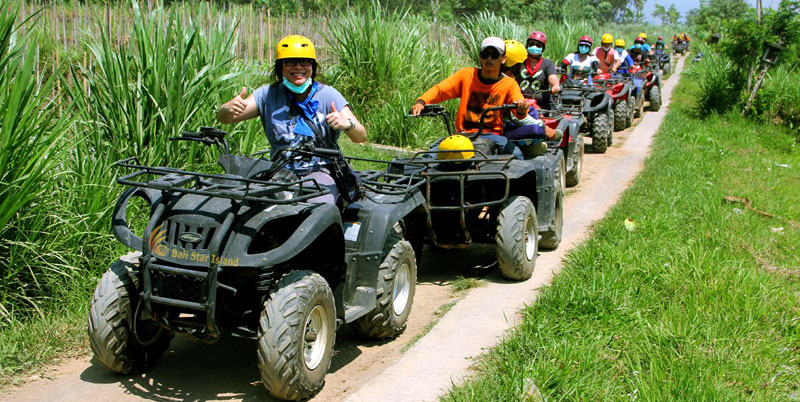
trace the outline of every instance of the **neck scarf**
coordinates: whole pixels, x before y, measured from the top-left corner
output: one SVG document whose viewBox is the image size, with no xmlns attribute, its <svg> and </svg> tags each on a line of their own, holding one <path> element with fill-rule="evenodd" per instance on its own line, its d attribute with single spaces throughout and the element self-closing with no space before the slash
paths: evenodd
<svg viewBox="0 0 800 402">
<path fill-rule="evenodd" d="M 533 77 L 538 71 L 541 66 L 543 60 L 544 59 L 540 57 L 538 61 L 535 66 L 535 67 L 531 68 L 530 64 L 530 59 L 526 59 L 525 67 L 529 75 L 529 76 Z"/>
<path fill-rule="evenodd" d="M 292 92 L 287 92 L 287 96 L 289 96 L 292 103 L 298 108 L 305 118 L 316 123 L 316 115 L 319 102 L 311 99 L 315 95 L 319 88 L 319 84 L 317 82 L 313 82 L 310 92 L 302 102 L 297 101 Z M 314 137 L 314 133 L 308 125 L 305 119 L 300 119 L 294 129 L 294 133 L 305 136 Z"/>
</svg>

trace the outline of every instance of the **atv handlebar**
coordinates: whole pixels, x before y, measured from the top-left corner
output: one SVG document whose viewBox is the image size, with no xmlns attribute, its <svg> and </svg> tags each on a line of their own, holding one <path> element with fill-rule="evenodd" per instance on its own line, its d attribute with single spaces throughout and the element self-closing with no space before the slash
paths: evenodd
<svg viewBox="0 0 800 402">
<path fill-rule="evenodd" d="M 468 137 L 473 140 L 479 137 L 483 132 L 483 128 L 485 120 L 487 114 L 496 111 L 500 111 L 513 110 L 517 108 L 517 104 L 505 104 L 500 106 L 491 107 L 484 109 L 481 115 L 479 123 L 478 131 L 477 131 Z"/>
<path fill-rule="evenodd" d="M 180 137 L 170 137 L 169 141 L 194 141 L 203 143 L 205 145 L 216 145 L 220 146 L 224 154 L 230 154 L 229 145 L 225 137 L 228 133 L 220 129 L 213 127 L 208 127 L 204 126 L 200 128 L 200 132 L 187 131 L 183 131 Z"/>
<path fill-rule="evenodd" d="M 417 115 L 410 114 L 404 115 L 404 118 L 429 117 L 441 117 L 443 120 L 447 130 L 448 136 L 453 134 L 453 130 L 452 125 L 450 120 L 449 115 L 445 107 L 441 105 L 437 104 L 424 104 L 423 110 Z"/>
</svg>

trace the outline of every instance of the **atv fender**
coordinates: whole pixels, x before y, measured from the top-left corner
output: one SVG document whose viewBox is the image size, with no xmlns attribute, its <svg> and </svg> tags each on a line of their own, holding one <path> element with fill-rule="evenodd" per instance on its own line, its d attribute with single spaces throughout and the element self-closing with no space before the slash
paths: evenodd
<svg viewBox="0 0 800 402">
<path fill-rule="evenodd" d="M 602 112 L 606 111 L 610 104 L 612 97 L 605 92 L 593 94 L 587 97 L 584 102 L 584 112 Z"/>
<path fill-rule="evenodd" d="M 342 291 L 345 313 L 344 318 L 347 323 L 351 322 L 368 313 L 375 307 L 376 299 L 375 288 L 378 282 L 378 272 L 384 257 L 384 246 L 389 235 L 396 230 L 395 224 L 405 218 L 413 211 L 424 204 L 424 199 L 420 191 L 416 191 L 395 203 L 382 197 L 392 198 L 396 196 L 386 196 L 374 194 L 348 206 L 343 213 L 345 221 L 345 240 L 347 269 Z"/>
<path fill-rule="evenodd" d="M 272 220 L 270 211 L 264 210 L 252 218 L 248 219 L 244 227 L 234 228 L 235 237 L 228 242 L 228 246 L 222 256 L 241 256 L 240 266 L 267 267 L 283 263 L 291 259 L 312 244 L 319 237 L 334 227 L 339 234 L 337 237 L 341 240 L 342 224 L 340 212 L 335 204 L 321 203 L 319 204 L 310 204 L 306 210 L 310 212 L 283 244 L 267 252 L 251 254 L 247 253 L 253 233 L 258 233 L 262 227 Z M 326 256 L 326 260 L 330 262 L 343 257 Z M 327 239 L 326 242 L 334 241 L 334 239 Z"/>
<path fill-rule="evenodd" d="M 523 195 L 535 202 L 539 232 L 555 230 L 555 205 L 557 192 L 560 190 L 561 183 L 560 178 L 556 177 L 556 173 L 559 167 L 560 161 L 560 154 L 555 154 L 547 153 L 539 157 L 524 161 L 530 168 L 525 173 L 535 172 L 536 176 L 536 194 L 531 194 L 527 192 L 518 193 L 514 191 L 515 187 L 512 182 L 512 191 L 511 195 Z"/>
<path fill-rule="evenodd" d="M 142 238 L 135 234 L 127 225 L 127 206 L 131 198 L 135 197 L 139 197 L 150 203 L 152 215 L 152 209 L 156 204 L 161 202 L 161 191 L 137 187 L 130 187 L 123 192 L 119 198 L 115 206 L 112 217 L 112 231 L 117 240 L 128 247 L 138 251 L 143 251 L 143 242 Z"/>
</svg>

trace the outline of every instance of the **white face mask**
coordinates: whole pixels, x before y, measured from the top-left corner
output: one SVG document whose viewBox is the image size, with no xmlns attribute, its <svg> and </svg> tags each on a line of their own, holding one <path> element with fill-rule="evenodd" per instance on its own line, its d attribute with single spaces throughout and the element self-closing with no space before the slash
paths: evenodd
<svg viewBox="0 0 800 402">
<path fill-rule="evenodd" d="M 603 46 L 603 49 L 607 52 L 611 49 L 610 45 L 609 47 L 607 47 Z"/>
</svg>

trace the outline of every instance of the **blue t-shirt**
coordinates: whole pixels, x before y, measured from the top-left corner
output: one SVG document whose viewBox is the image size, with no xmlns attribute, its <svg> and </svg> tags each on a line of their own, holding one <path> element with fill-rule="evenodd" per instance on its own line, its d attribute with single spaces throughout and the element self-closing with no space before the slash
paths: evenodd
<svg viewBox="0 0 800 402">
<path fill-rule="evenodd" d="M 291 147 L 306 141 L 314 141 L 315 138 L 294 133 L 294 129 L 302 117 L 299 113 L 294 113 L 290 106 L 293 101 L 290 97 L 290 92 L 281 84 L 270 84 L 257 89 L 254 93 L 257 109 L 269 143 L 273 157 L 277 154 L 278 150 Z M 318 89 L 311 99 L 319 102 L 316 117 L 316 121 L 324 136 L 330 139 L 333 144 L 337 143 L 340 131 L 331 129 L 324 116 L 332 112 L 331 101 L 335 104 L 337 111 L 343 110 L 349 104 L 338 91 L 332 87 L 318 83 Z M 293 161 L 286 167 L 296 171 L 313 171 L 326 164 L 325 160 L 315 157 L 310 161 Z"/>
</svg>

